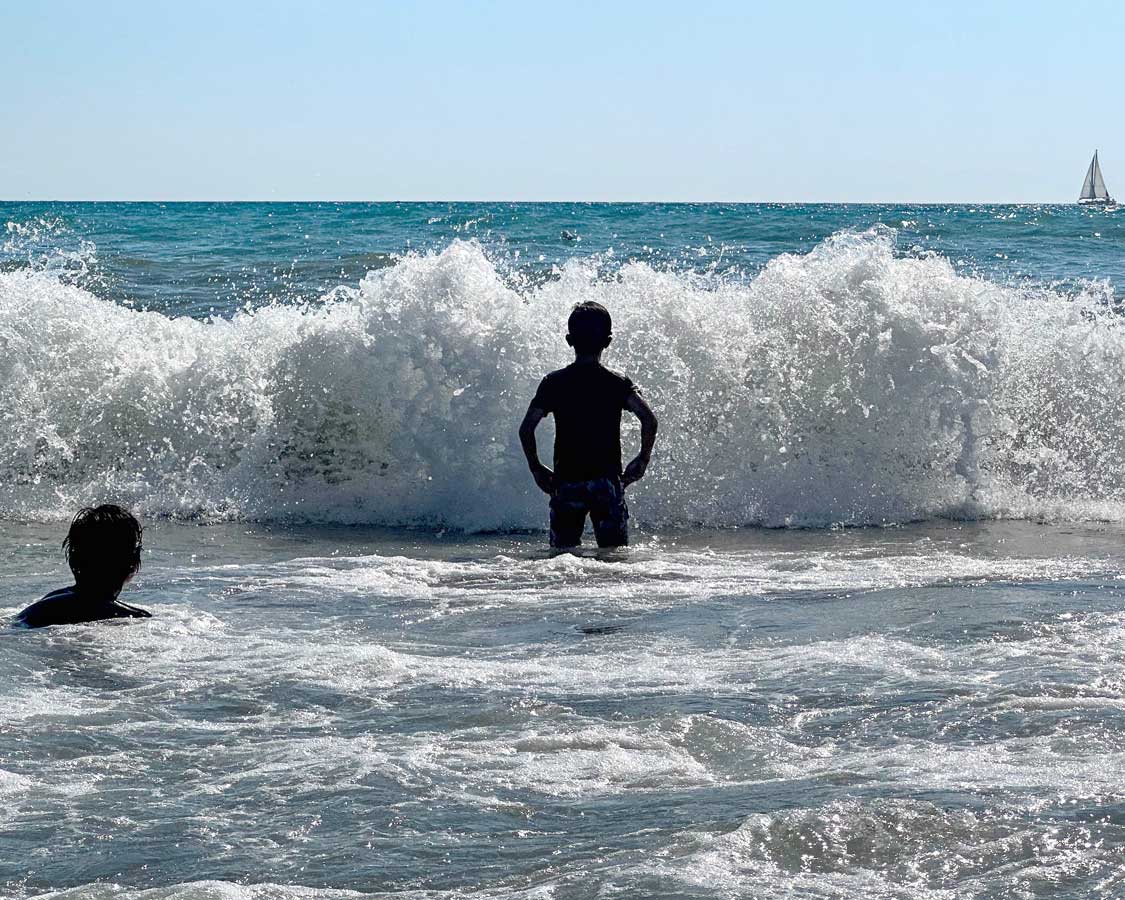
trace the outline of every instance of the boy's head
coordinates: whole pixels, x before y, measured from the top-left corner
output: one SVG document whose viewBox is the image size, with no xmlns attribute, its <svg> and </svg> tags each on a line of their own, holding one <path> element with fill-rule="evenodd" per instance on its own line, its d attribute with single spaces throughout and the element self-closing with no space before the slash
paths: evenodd
<svg viewBox="0 0 1125 900">
<path fill-rule="evenodd" d="M 105 589 L 118 589 L 140 569 L 142 543 L 141 539 L 142 529 L 138 521 L 130 512 L 116 505 L 106 504 L 94 508 L 88 507 L 79 511 L 74 518 L 63 544 L 64 553 L 78 585 L 89 585 Z"/>
<path fill-rule="evenodd" d="M 577 352 L 597 354 L 609 346 L 612 339 L 612 322 L 608 310 L 600 304 L 592 301 L 586 301 L 575 306 L 568 319 L 568 328 L 567 341 Z"/>
</svg>

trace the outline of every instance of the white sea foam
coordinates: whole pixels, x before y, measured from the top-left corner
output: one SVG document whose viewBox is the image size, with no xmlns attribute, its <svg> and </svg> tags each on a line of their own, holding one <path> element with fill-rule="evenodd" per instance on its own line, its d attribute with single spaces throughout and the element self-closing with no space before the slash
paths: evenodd
<svg viewBox="0 0 1125 900">
<path fill-rule="evenodd" d="M 988 516 L 1122 519 L 1125 507 L 1125 332 L 1095 293 L 1076 298 L 959 275 L 942 258 L 898 258 L 890 232 L 836 235 L 806 255 L 780 255 L 751 280 L 689 275 L 628 263 L 606 278 L 594 260 L 571 262 L 546 284 L 514 288 L 474 243 L 457 241 L 438 254 L 409 256 L 366 277 L 358 289 L 339 289 L 316 308 L 276 306 L 208 322 L 135 311 L 96 297 L 45 272 L 25 270 L 0 274 L 0 516 L 48 518 L 68 516 L 77 504 L 114 497 L 152 515 L 401 524 L 479 529 L 541 526 L 545 505 L 526 474 L 514 430 L 541 374 L 566 362 L 562 333 L 569 308 L 582 299 L 604 302 L 614 315 L 616 337 L 606 362 L 636 378 L 660 415 L 663 433 L 649 477 L 632 491 L 635 515 L 652 523 L 807 525 L 883 523 L 939 516 Z"/>
<path fill-rule="evenodd" d="M 1003 894 L 1001 885 L 1014 895 L 1037 896 L 1034 887 L 1045 886 L 1044 896 L 1067 878 L 1109 876 L 1103 884 L 1108 888 L 1120 881 L 1112 855 L 1101 851 L 1089 828 L 1079 823 L 1066 830 L 1034 827 L 1019 813 L 990 809 L 984 814 L 967 810 L 947 810 L 930 802 L 915 800 L 850 800 L 813 808 L 754 815 L 733 831 L 684 835 L 675 852 L 659 856 L 636 867 L 659 878 L 656 883 L 672 894 L 672 885 L 695 886 L 721 896 L 767 898 L 796 896 L 814 898 L 952 898 L 966 896 L 963 890 L 946 886 L 969 881 L 980 895 Z"/>
<path fill-rule="evenodd" d="M 1045 895 L 1062 883 L 1075 895 L 1120 893 L 1119 832 L 1109 813 L 1121 803 L 1125 755 L 1115 723 L 1125 700 L 1125 630 L 1114 558 L 1067 559 L 1075 530 L 1100 554 L 1121 530 L 988 524 L 822 534 L 741 532 L 738 552 L 642 547 L 620 560 L 520 555 L 518 539 L 410 537 L 422 557 L 329 554 L 345 529 L 206 528 L 206 563 L 178 551 L 199 529 L 168 524 L 154 528 L 153 560 L 129 595 L 157 613 L 145 621 L 5 632 L 2 660 L 10 688 L 0 703 L 11 741 L 0 775 L 0 820 L 14 836 L 49 828 L 52 851 L 7 863 L 17 898 L 59 887 L 65 900 L 309 900 L 375 896 L 458 897 L 684 896 L 953 897 L 969 892 Z M 9 550 L 12 567 L 41 570 L 26 554 L 54 554 L 54 546 L 28 542 Z M 74 863 L 94 839 L 108 850 L 85 870 Z M 510 851 L 503 879 L 480 875 L 481 866 Z M 575 627 L 589 622 L 624 626 L 603 632 Z"/>
</svg>

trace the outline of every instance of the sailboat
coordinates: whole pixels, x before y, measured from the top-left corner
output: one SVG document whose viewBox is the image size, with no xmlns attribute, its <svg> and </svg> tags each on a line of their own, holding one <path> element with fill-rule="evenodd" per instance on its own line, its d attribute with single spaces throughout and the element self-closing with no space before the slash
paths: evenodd
<svg viewBox="0 0 1125 900">
<path fill-rule="evenodd" d="M 1110 206 L 1116 203 L 1109 195 L 1102 174 L 1096 149 L 1083 183 L 1078 203 L 1084 205 L 1093 205 Z"/>
</svg>

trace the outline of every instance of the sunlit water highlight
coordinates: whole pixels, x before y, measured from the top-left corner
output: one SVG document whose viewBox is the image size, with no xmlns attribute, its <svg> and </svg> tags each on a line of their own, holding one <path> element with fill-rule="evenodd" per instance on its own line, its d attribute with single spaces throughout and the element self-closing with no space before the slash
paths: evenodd
<svg viewBox="0 0 1125 900">
<path fill-rule="evenodd" d="M 151 621 L 2 634 L 0 730 L 0 880 L 15 897 L 74 885 L 70 897 L 211 897 L 376 895 L 451 896 L 788 896 L 796 888 L 811 897 L 1074 896 L 1125 889 L 1120 857 L 1125 697 L 1120 530 L 965 524 L 848 532 L 667 534 L 614 557 L 546 557 L 537 541 L 322 529 L 273 531 L 236 526 L 153 526 L 146 568 L 130 596 L 157 612 Z M 56 528 L 8 526 L 4 533 L 11 594 L 34 594 L 54 565 Z M 259 892 L 239 884 L 302 885 Z"/>
<path fill-rule="evenodd" d="M 144 568 L 125 598 L 155 611 L 153 620 L 0 633 L 0 894 L 17 898 L 229 900 L 367 897 L 1080 897 L 1124 894 L 1125 614 L 1122 610 L 1125 346 L 1115 310 L 1115 255 L 1052 256 L 1011 222 L 1054 221 L 1059 245 L 1073 249 L 1084 227 L 1112 235 L 1113 222 L 1056 210 L 902 211 L 897 223 L 830 207 L 761 212 L 770 234 L 745 233 L 735 272 L 698 261 L 718 210 L 621 211 L 531 211 L 493 210 L 489 234 L 453 209 L 445 235 L 436 210 L 405 207 L 362 232 L 293 227 L 307 212 L 292 207 L 120 212 L 87 208 L 12 216 L 0 285 L 0 544 L 5 576 L 0 617 L 67 582 L 57 547 L 76 504 L 116 498 L 146 515 Z M 578 299 L 605 301 L 618 324 L 610 362 L 640 381 L 665 426 L 651 476 L 630 497 L 639 527 L 632 549 L 552 558 L 543 549 L 544 504 L 524 472 L 512 431 L 540 373 L 564 360 L 560 324 Z M 208 276 L 206 244 L 228 234 L 268 235 L 265 212 L 287 217 L 285 250 L 253 250 L 297 273 L 286 293 L 248 270 L 262 263 L 236 241 Z M 1002 242 L 1027 272 L 986 262 Z M 580 247 L 550 245 L 561 226 L 583 231 Z M 924 232 L 939 254 L 913 248 Z M 307 232 L 313 251 L 289 255 Z"/>
</svg>

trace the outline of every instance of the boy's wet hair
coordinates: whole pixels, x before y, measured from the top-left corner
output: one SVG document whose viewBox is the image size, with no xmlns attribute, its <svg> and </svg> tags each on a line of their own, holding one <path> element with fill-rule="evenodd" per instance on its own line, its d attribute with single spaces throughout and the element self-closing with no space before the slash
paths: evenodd
<svg viewBox="0 0 1125 900">
<path fill-rule="evenodd" d="M 605 349 L 612 340 L 612 321 L 608 310 L 598 302 L 586 301 L 575 306 L 568 319 L 568 341 L 579 352 L 595 353 Z"/>
<path fill-rule="evenodd" d="M 75 516 L 63 544 L 63 551 L 77 583 L 123 584 L 141 567 L 142 531 L 140 523 L 129 511 L 110 503 L 95 507 L 82 508 Z"/>
</svg>

